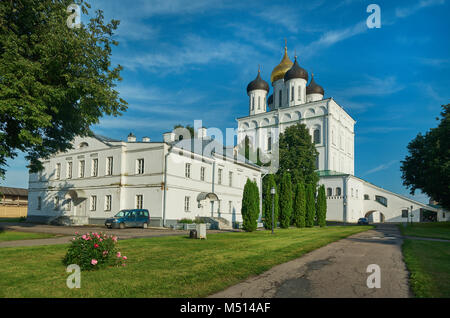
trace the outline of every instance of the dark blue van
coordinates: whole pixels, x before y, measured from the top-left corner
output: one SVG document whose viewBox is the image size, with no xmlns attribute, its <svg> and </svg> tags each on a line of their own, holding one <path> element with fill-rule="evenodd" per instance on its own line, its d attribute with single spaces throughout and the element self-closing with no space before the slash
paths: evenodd
<svg viewBox="0 0 450 318">
<path fill-rule="evenodd" d="M 113 218 L 108 218 L 105 222 L 105 226 L 108 228 L 118 228 L 122 229 L 126 227 L 138 227 L 147 228 L 150 223 L 150 217 L 148 209 L 125 209 L 127 210 L 122 210 L 117 213 Z"/>
</svg>

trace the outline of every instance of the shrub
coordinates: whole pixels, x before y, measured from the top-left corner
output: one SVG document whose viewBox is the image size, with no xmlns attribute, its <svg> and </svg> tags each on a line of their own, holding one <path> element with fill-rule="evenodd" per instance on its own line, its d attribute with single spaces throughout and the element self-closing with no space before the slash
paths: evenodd
<svg viewBox="0 0 450 318">
<path fill-rule="evenodd" d="M 293 204 L 292 196 L 293 198 L 292 190 L 292 186 L 291 177 L 289 173 L 285 172 L 282 176 L 280 188 L 279 205 L 279 220 L 281 228 L 286 228 L 290 227 Z"/>
<path fill-rule="evenodd" d="M 248 178 L 244 187 L 242 203 L 241 212 L 243 220 L 243 230 L 250 232 L 256 230 L 257 226 L 257 222 L 259 214 L 259 191 L 257 186 L 255 182 L 250 181 Z"/>
<path fill-rule="evenodd" d="M 184 224 L 190 224 L 194 223 L 194 221 L 190 219 L 185 218 L 177 221 L 179 222 L 177 223 Z"/>
<path fill-rule="evenodd" d="M 93 232 L 82 235 L 76 234 L 63 260 L 63 265 L 77 264 L 81 270 L 95 270 L 107 266 L 118 266 L 120 265 L 125 266 L 125 261 L 127 257 L 122 255 L 116 248 L 117 238 L 116 236 L 108 236 L 103 233 L 98 234 Z"/>
</svg>

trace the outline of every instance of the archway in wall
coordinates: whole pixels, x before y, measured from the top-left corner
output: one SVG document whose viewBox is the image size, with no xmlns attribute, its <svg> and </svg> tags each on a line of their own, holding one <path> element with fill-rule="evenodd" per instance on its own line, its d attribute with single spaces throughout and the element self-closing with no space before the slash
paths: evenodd
<svg viewBox="0 0 450 318">
<path fill-rule="evenodd" d="M 365 215 L 365 216 L 369 221 L 369 223 L 384 223 L 385 221 L 385 217 L 383 213 L 377 210 L 371 210 L 373 211 L 368 211 Z"/>
</svg>

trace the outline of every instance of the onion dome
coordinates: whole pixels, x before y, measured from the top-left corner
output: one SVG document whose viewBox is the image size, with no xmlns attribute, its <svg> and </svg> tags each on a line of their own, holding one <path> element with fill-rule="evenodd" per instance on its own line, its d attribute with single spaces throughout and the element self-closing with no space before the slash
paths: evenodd
<svg viewBox="0 0 450 318">
<path fill-rule="evenodd" d="M 293 63 L 289 58 L 287 54 L 287 46 L 285 46 L 285 50 L 284 55 L 281 61 L 273 70 L 271 74 L 271 82 L 273 83 L 279 79 L 283 79 L 286 72 L 292 67 Z"/>
<path fill-rule="evenodd" d="M 311 81 L 307 87 L 306 88 L 306 93 L 307 95 L 312 94 L 319 94 L 324 95 L 324 89 L 314 81 L 314 75 L 312 72 L 311 77 Z"/>
<path fill-rule="evenodd" d="M 269 87 L 268 83 L 261 78 L 260 74 L 260 70 L 258 70 L 258 74 L 256 78 L 253 81 L 248 84 L 247 89 L 247 93 L 249 93 L 251 91 L 259 89 L 262 90 L 269 92 Z"/>
<path fill-rule="evenodd" d="M 298 62 L 297 61 L 297 57 L 295 57 L 295 60 L 293 66 L 286 72 L 284 76 L 284 80 L 287 81 L 291 79 L 297 78 L 301 78 L 306 80 L 307 82 L 308 80 L 308 73 L 306 70 L 299 66 Z"/>
</svg>

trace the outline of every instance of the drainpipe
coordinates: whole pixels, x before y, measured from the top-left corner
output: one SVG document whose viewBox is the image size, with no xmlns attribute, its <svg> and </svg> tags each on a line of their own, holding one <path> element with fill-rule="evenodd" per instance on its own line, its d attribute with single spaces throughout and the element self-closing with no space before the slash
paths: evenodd
<svg viewBox="0 0 450 318">
<path fill-rule="evenodd" d="M 167 180 L 167 158 L 171 151 L 173 147 L 173 145 L 170 145 L 170 146 L 167 153 L 165 154 L 164 163 L 164 183 L 163 202 L 163 227 L 167 226 L 166 225 L 166 198 Z"/>
</svg>

